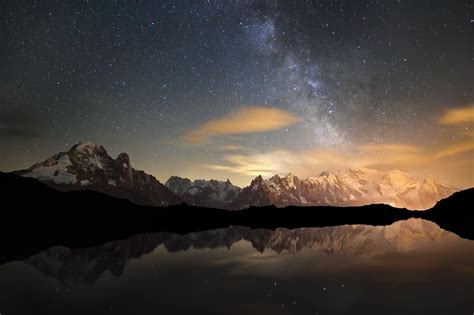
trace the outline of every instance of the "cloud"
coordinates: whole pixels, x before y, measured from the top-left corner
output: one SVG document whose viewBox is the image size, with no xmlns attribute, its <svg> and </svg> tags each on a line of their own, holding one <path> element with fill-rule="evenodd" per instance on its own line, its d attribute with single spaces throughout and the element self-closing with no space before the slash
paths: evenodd
<svg viewBox="0 0 474 315">
<path fill-rule="evenodd" d="M 11 111 L 4 111 L 0 112 L 0 139 L 36 138 L 41 136 L 41 129 L 44 127 L 37 115 L 35 115 L 17 110 L 13 110 Z"/>
<path fill-rule="evenodd" d="M 283 171 L 297 167 L 301 160 L 296 158 L 295 154 L 282 150 L 278 150 L 265 153 L 243 154 L 229 154 L 224 157 L 224 164 L 214 164 L 206 165 L 207 168 L 219 171 L 226 171 L 239 174 L 251 176 L 255 176 L 259 175 L 268 176 L 283 172 Z"/>
<path fill-rule="evenodd" d="M 301 177 L 307 177 L 316 176 L 323 171 L 335 171 L 343 169 L 364 167 L 385 170 L 397 169 L 421 176 L 431 175 L 446 179 L 463 187 L 471 187 L 474 183 L 474 178 L 471 173 L 465 170 L 472 167 L 474 148 L 474 131 L 470 128 L 461 124 L 464 128 L 452 130 L 450 126 L 442 127 L 438 126 L 432 137 L 427 137 L 426 143 L 416 144 L 399 142 L 395 143 L 369 143 L 349 144 L 345 146 L 322 147 L 312 149 L 290 150 L 282 148 L 265 152 L 247 147 L 238 146 L 239 150 L 232 150 L 234 146 L 230 146 L 228 150 L 223 150 L 223 155 L 217 163 L 204 165 L 206 168 L 220 172 L 235 174 L 247 180 L 258 175 L 268 177 L 278 174 L 282 175 L 291 172 Z M 465 107 L 463 110 L 457 109 L 453 112 L 448 113 L 439 119 L 454 126 L 454 122 L 468 122 L 469 110 Z"/>
<path fill-rule="evenodd" d="M 470 104 L 464 107 L 454 108 L 449 110 L 443 115 L 439 118 L 439 123 L 443 125 L 453 125 L 470 124 L 474 123 L 474 104 Z"/>
<path fill-rule="evenodd" d="M 346 150 L 340 151 L 333 149 L 316 149 L 295 151 L 277 150 L 266 152 L 251 152 L 247 154 L 228 154 L 223 157 L 223 162 L 219 164 L 210 164 L 205 166 L 213 170 L 224 171 L 249 176 L 269 176 L 291 172 L 304 176 L 313 176 L 318 174 L 322 171 L 330 171 L 350 168 L 365 167 L 386 170 L 394 169 L 413 170 L 443 163 L 443 159 L 468 152 L 474 150 L 474 143 L 470 141 L 459 141 L 452 144 L 448 144 L 436 150 L 431 150 L 427 148 L 406 144 L 369 144 L 355 145 Z"/>
<path fill-rule="evenodd" d="M 474 123 L 474 103 L 465 106 L 451 109 L 446 112 L 440 117 L 439 122 L 440 124 L 448 126 L 463 126 L 462 130 L 457 130 L 451 138 L 457 141 L 450 141 L 439 149 L 437 151 L 435 155 L 440 159 L 471 152 L 474 151 L 474 132 L 466 126 Z"/>
<path fill-rule="evenodd" d="M 383 144 L 371 144 L 359 145 L 355 148 L 362 151 L 360 155 L 354 158 L 357 162 L 357 164 L 361 166 L 386 169 L 389 168 L 413 168 L 430 162 L 433 158 L 432 154 L 422 147 L 408 144 L 396 144 L 390 143 L 386 144 L 382 143 Z"/>
<path fill-rule="evenodd" d="M 437 153 L 437 157 L 441 158 L 460 154 L 472 151 L 474 151 L 474 140 L 469 140 L 471 141 L 467 141 L 459 143 L 454 144 L 443 149 L 438 152 Z"/>
<path fill-rule="evenodd" d="M 291 172 L 304 176 L 313 176 L 318 174 L 322 171 L 327 171 L 358 167 L 371 167 L 380 169 L 411 168 L 430 162 L 432 158 L 414 146 L 393 144 L 385 144 L 373 145 L 367 145 L 355 146 L 348 150 L 340 151 L 329 149 L 318 149 L 294 151 L 278 150 L 262 153 L 232 154 L 224 155 L 224 163 L 207 165 L 209 169 L 224 171 L 250 176 L 255 176 L 259 175 L 266 176 Z"/>
<path fill-rule="evenodd" d="M 221 146 L 221 149 L 224 151 L 242 151 L 246 149 L 245 146 L 234 144 L 225 144 Z"/>
<path fill-rule="evenodd" d="M 460 135 L 461 139 L 458 141 L 451 144 L 445 146 L 437 151 L 435 155 L 439 158 L 442 158 L 457 155 L 474 151 L 474 132 L 466 132 Z"/>
<path fill-rule="evenodd" d="M 190 131 L 184 135 L 184 140 L 190 143 L 198 144 L 203 143 L 209 139 L 216 136 L 241 134 L 263 132 L 273 130 L 294 124 L 299 121 L 299 118 L 288 112 L 279 109 L 266 107 L 240 107 L 242 108 L 228 114 L 223 117 L 211 120 L 196 128 Z"/>
</svg>

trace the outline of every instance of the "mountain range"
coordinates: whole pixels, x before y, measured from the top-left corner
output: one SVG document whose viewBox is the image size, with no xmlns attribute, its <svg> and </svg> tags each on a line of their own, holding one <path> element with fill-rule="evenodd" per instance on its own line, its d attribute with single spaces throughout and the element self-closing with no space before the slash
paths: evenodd
<svg viewBox="0 0 474 315">
<path fill-rule="evenodd" d="M 198 231 L 222 229 L 231 226 L 245 226 L 251 229 L 274 229 L 285 228 L 290 229 L 347 225 L 390 225 L 397 221 L 418 218 L 432 221 L 445 230 L 450 231 L 465 239 L 474 239 L 473 227 L 474 217 L 471 208 L 474 192 L 474 188 L 456 192 L 451 196 L 436 203 L 434 207 L 425 211 L 412 211 L 381 204 L 375 205 L 339 207 L 329 206 L 299 207 L 294 206 L 280 207 L 270 206 L 231 211 L 179 204 L 166 207 L 157 207 L 137 205 L 128 200 L 117 198 L 100 192 L 84 190 L 61 192 L 36 179 L 0 172 L 0 185 L 2 192 L 2 207 L 0 223 L 0 263 L 17 259 L 24 259 L 47 248 L 59 245 L 75 248 L 91 247 L 143 233 L 167 232 L 186 234 Z"/>
<path fill-rule="evenodd" d="M 326 205 L 335 206 L 357 206 L 382 203 L 401 208 L 407 208 L 413 210 L 422 210 L 430 208 L 438 201 L 450 195 L 457 190 L 453 188 L 439 183 L 429 177 L 423 178 L 416 178 L 397 170 L 389 171 L 381 171 L 365 168 L 358 168 L 329 173 L 324 171 L 319 177 L 312 177 L 302 180 L 291 174 L 281 177 L 277 175 L 265 180 L 260 176 L 254 179 L 248 187 L 244 188 L 237 198 L 232 203 L 231 208 L 243 209 L 252 206 L 263 206 L 273 204 L 280 207 L 291 205 L 304 206 Z"/>
<path fill-rule="evenodd" d="M 301 179 L 291 174 L 282 177 L 276 175 L 268 179 L 258 176 L 246 187 L 242 189 L 234 185 L 230 181 L 206 180 L 192 180 L 172 175 L 164 185 L 153 176 L 133 168 L 128 153 L 120 153 L 116 159 L 112 158 L 103 146 L 86 142 L 80 142 L 67 151 L 58 153 L 41 162 L 37 163 L 26 169 L 12 172 L 21 176 L 35 178 L 61 191 L 82 190 L 90 190 L 105 193 L 115 197 L 128 199 L 137 204 L 155 206 L 165 206 L 183 203 L 196 206 L 236 210 L 256 206 L 274 205 L 281 207 L 292 205 L 299 206 L 327 205 L 332 206 L 357 206 L 378 203 L 383 203 L 396 207 L 414 210 L 422 210 L 430 208 L 438 201 L 449 196 L 457 190 L 453 187 L 440 183 L 429 177 L 417 178 L 397 170 L 383 171 L 365 168 L 351 169 L 334 172 L 323 172 L 319 176 Z"/>
</svg>

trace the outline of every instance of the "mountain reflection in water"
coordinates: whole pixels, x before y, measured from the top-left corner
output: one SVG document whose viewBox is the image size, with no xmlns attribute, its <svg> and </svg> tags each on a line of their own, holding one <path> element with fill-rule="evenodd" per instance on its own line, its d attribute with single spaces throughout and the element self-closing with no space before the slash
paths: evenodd
<svg viewBox="0 0 474 315">
<path fill-rule="evenodd" d="M 101 313 L 111 310 L 115 313 L 129 313 L 139 309 L 139 313 L 242 313 L 301 314 L 364 313 L 369 312 L 451 314 L 461 313 L 472 314 L 474 309 L 474 241 L 466 240 L 439 228 L 435 223 L 419 219 L 411 219 L 384 226 L 348 225 L 335 227 L 268 230 L 234 226 L 228 228 L 187 234 L 159 233 L 140 235 L 88 249 L 73 249 L 57 246 L 33 256 L 22 262 L 13 262 L 0 266 L 0 305 L 2 314 L 34 312 L 41 310 L 50 313 Z M 21 297 L 25 303 L 17 301 Z"/>
</svg>

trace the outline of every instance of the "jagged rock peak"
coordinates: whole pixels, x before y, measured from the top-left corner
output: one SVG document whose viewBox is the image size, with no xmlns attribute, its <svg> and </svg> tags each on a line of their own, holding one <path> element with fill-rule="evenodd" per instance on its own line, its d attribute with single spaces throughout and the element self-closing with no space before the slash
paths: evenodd
<svg viewBox="0 0 474 315">
<path fill-rule="evenodd" d="M 260 183 L 263 183 L 264 181 L 263 177 L 260 175 L 258 175 L 253 181 L 252 179 L 251 186 L 254 185 L 256 185 Z"/>
<path fill-rule="evenodd" d="M 182 197 L 187 204 L 210 207 L 227 208 L 227 206 L 238 194 L 242 190 L 238 187 L 233 185 L 229 180 L 225 181 L 221 181 L 214 179 L 209 180 L 199 179 L 192 181 L 190 179 L 173 176 L 168 179 L 165 186 L 169 189 Z"/>
<path fill-rule="evenodd" d="M 171 204 L 176 204 L 182 201 L 179 197 L 161 184 L 156 178 L 142 171 L 133 169 L 128 154 L 122 153 L 115 159 L 109 156 L 104 146 L 89 142 L 78 142 L 66 152 L 61 152 L 52 156 L 45 161 L 35 164 L 26 170 L 17 171 L 17 174 L 38 179 L 58 189 L 67 191 L 85 189 L 103 192 L 119 198 L 126 198 L 138 204 L 157 206 L 165 206 Z"/>
<path fill-rule="evenodd" d="M 68 152 L 72 153 L 75 152 L 82 152 L 87 153 L 98 152 L 107 154 L 107 152 L 103 145 L 96 144 L 91 142 L 79 142 L 73 146 Z"/>
<path fill-rule="evenodd" d="M 130 168 L 131 164 L 129 155 L 126 153 L 123 152 L 119 154 L 116 160 L 117 162 L 122 164 L 123 168 L 124 167 Z"/>
</svg>

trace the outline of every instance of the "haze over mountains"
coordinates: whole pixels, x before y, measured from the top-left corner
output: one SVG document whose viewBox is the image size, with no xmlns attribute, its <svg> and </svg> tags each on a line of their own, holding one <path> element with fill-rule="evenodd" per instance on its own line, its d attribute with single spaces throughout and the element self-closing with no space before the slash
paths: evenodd
<svg viewBox="0 0 474 315">
<path fill-rule="evenodd" d="M 246 187 L 242 189 L 234 185 L 230 181 L 204 180 L 194 180 L 173 176 L 164 185 L 151 175 L 132 167 L 128 154 L 122 153 L 115 159 L 111 158 L 103 146 L 91 143 L 78 143 L 66 152 L 61 152 L 27 169 L 13 172 L 22 176 L 35 178 L 59 190 L 65 191 L 76 190 L 92 190 L 102 192 L 116 197 L 128 199 L 137 204 L 156 206 L 165 206 L 184 202 L 191 205 L 235 210 L 256 206 L 275 205 L 281 207 L 290 205 L 303 206 L 325 205 L 338 206 L 356 206 L 377 203 L 384 203 L 397 207 L 415 210 L 430 208 L 438 201 L 449 196 L 457 189 L 437 182 L 431 178 L 416 178 L 399 171 L 381 171 L 365 168 L 353 169 L 330 173 L 324 172 L 320 176 L 301 179 L 291 174 L 283 177 L 276 175 L 268 179 L 258 176 Z"/>
</svg>

